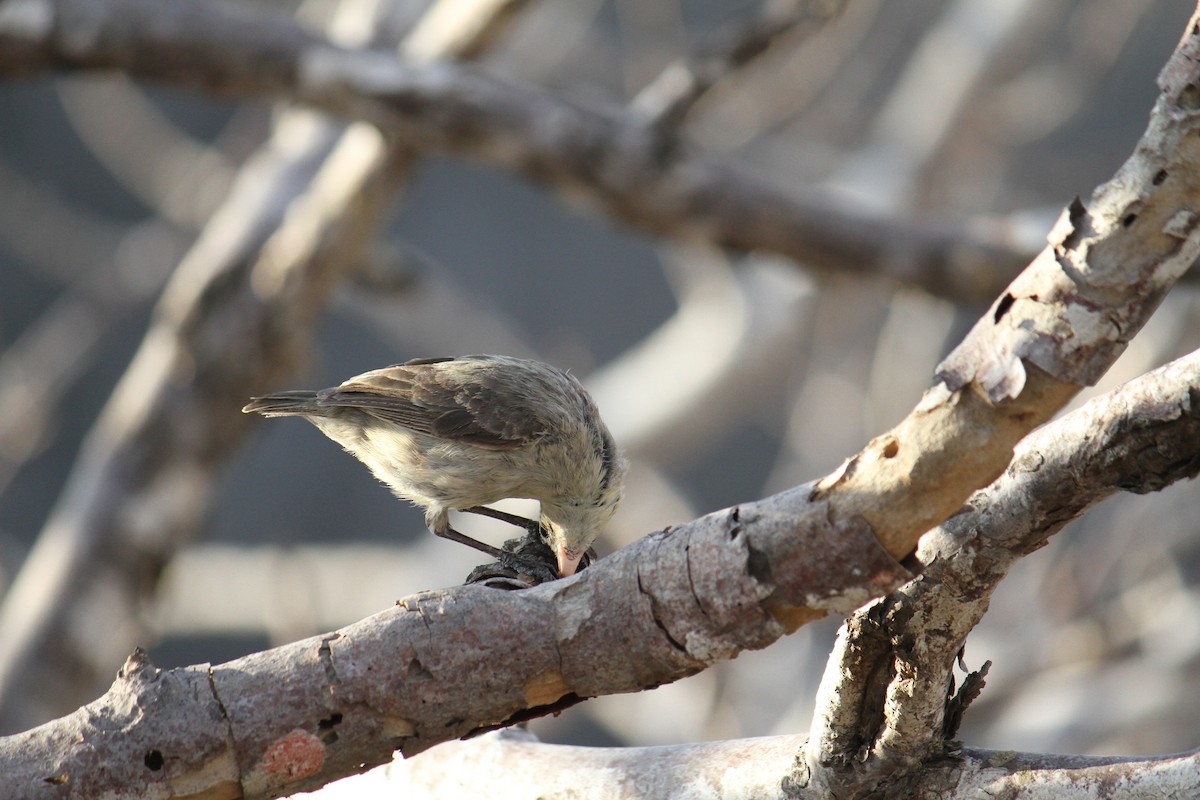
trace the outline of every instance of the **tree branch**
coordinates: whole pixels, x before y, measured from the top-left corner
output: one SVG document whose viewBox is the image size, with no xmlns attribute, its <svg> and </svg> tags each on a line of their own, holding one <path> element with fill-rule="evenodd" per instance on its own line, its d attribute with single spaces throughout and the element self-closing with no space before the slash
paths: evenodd
<svg viewBox="0 0 1200 800">
<path fill-rule="evenodd" d="M 450 744 L 343 782 L 336 797 L 391 793 L 408 797 L 438 797 L 450 786 L 461 796 L 486 796 L 491 800 L 566 795 L 579 799 L 632 800 L 648 797 L 670 797 L 676 800 L 735 800 L 748 797 L 799 800 L 828 800 L 817 788 L 779 780 L 806 745 L 803 736 L 787 735 L 662 747 L 618 748 L 577 747 L 543 744 L 524 731 L 508 731 Z M 886 796 L 1051 798 L 1103 796 L 1117 798 L 1185 796 L 1200 779 L 1200 751 L 1154 758 L 1095 757 L 1035 754 L 967 748 L 929 767 L 911 793 Z"/>
<path fill-rule="evenodd" d="M 80 796 L 140 797 L 184 784 L 193 792 L 238 785 L 247 797 L 272 797 L 311 788 L 389 760 L 395 748 L 409 756 L 437 744 L 557 711 L 599 694 L 637 691 L 688 675 L 748 648 L 762 648 L 787 631 L 770 613 L 774 603 L 805 604 L 810 611 L 838 610 L 843 613 L 900 582 L 904 574 L 865 530 L 818 524 L 823 505 L 808 503 L 802 490 L 699 519 L 672 532 L 652 535 L 590 567 L 576 578 L 513 593 L 473 586 L 421 593 L 347 628 L 216 666 L 159 671 L 139 652 L 130 658 L 107 694 L 74 714 L 28 732 L 0 739 L 0 762 L 18 797 L 35 797 L 46 778 L 65 774 Z M 795 536 L 792 508 L 801 508 L 811 521 L 803 539 Z M 161 754 L 160 769 L 147 768 L 141 759 L 149 751 Z M 97 759 L 108 767 L 100 772 L 87 767 Z M 781 581 L 770 570 L 786 565 Z"/>
<path fill-rule="evenodd" d="M 167 785 L 243 787 L 248 796 L 268 796 L 313 785 L 383 759 L 393 747 L 410 754 L 444 741 L 554 711 L 601 692 L 631 691 L 682 677 L 746 648 L 760 647 L 829 610 L 844 612 L 894 587 L 903 575 L 890 556 L 906 556 L 924 531 L 943 520 L 1008 465 L 1014 444 L 1109 366 L 1200 250 L 1194 209 L 1200 199 L 1200 144 L 1192 86 L 1200 79 L 1200 33 L 1188 33 L 1166 69 L 1148 131 L 1116 178 L 1095 192 L 1090 209 L 1074 204 L 1040 254 L 939 369 L 938 381 L 908 418 L 822 481 L 721 512 L 646 538 L 572 579 L 505 595 L 475 587 L 421 594 L 388 611 L 337 632 L 215 667 L 162 672 L 133 657 L 108 697 L 55 724 L 3 741 L 9 752 L 30 753 L 16 786 L 64 776 L 76 786 L 118 775 L 139 796 Z M 165 736 L 180 700 L 208 727 L 195 746 Z M 379 80 L 395 114 L 423 97 L 398 92 L 385 73 Z M 308 70 L 328 79 L 343 57 L 322 52 Z M 154 759 L 138 745 L 161 740 L 173 745 Z M 104 774 L 87 768 L 103 750 Z"/>
<path fill-rule="evenodd" d="M 322 122 L 305 110 L 279 115 L 272 138 L 244 166 L 228 198 L 173 274 L 142 345 L 86 442 L 65 490 L 0 609 L 0 701 L 6 730 L 20 730 L 87 700 L 139 637 L 140 614 L 167 559 L 199 529 L 211 486 L 223 461 L 250 424 L 238 411 L 247 396 L 275 385 L 307 358 L 309 332 L 337 276 L 357 258 L 404 179 L 414 154 L 407 148 L 387 145 L 372 126 L 360 123 L 345 129 Z M 480 19 L 458 13 L 455 26 L 443 19 L 420 25 L 405 39 L 415 51 L 453 56 L 491 38 L 519 0 L 493 0 L 476 6 Z M 187 38 L 189 25 L 203 26 L 201 7 L 180 5 L 181 14 L 142 28 L 137 19 L 115 20 L 114 44 Z M 79 35 L 103 23 L 103 6 L 84 2 L 65 9 L 66 26 Z M 234 10 L 220 29 L 248 49 L 246 18 Z M 0 17 L 20 28 L 33 5 L 0 6 Z M 203 53 L 176 52 L 183 69 L 199 68 Z"/>
<path fill-rule="evenodd" d="M 0 76 L 26 75 L 53 69 L 120 69 L 135 77 L 241 98 L 286 99 L 337 114 L 371 121 L 424 149 L 441 148 L 526 174 L 635 228 L 658 235 L 705 241 L 727 248 L 775 252 L 817 269 L 880 275 L 916 285 L 936 295 L 976 305 L 990 301 L 1031 256 L 1000 230 L 984 226 L 922 225 L 836 203 L 830 196 L 796 196 L 763 183 L 724 161 L 697 154 L 680 141 L 636 116 L 573 103 L 530 85 L 510 82 L 458 63 L 404 63 L 389 52 L 347 51 L 308 31 L 291 19 L 212 3 L 164 4 L 149 0 L 10 0 L 0 8 Z"/>
<path fill-rule="evenodd" d="M 855 613 L 842 628 L 820 689 L 807 764 L 819 782 L 840 792 L 872 786 L 944 755 L 943 719 L 954 661 L 969 633 L 985 614 L 992 593 L 1015 561 L 1043 546 L 1048 538 L 1101 500 L 1121 490 L 1146 493 L 1200 473 L 1200 351 L 1138 378 L 1029 435 L 1017 446 L 1013 462 L 1003 476 L 973 496 L 961 512 L 923 538 L 916 555 L 923 566 L 920 576 L 889 596 Z"/>
<path fill-rule="evenodd" d="M 712 515 L 671 531 L 653 535 L 603 560 L 576 578 L 511 594 L 474 587 L 425 593 L 347 629 L 215 667 L 159 672 L 135 654 L 108 695 L 71 717 L 1 742 L 20 785 L 33 785 L 50 775 L 85 781 L 90 775 L 81 763 L 100 750 L 131 797 L 165 781 L 207 786 L 239 783 L 250 797 L 303 789 L 387 760 L 392 747 L 412 755 L 440 742 L 560 709 L 596 694 L 641 689 L 690 674 L 747 647 L 763 647 L 790 628 L 824 610 L 844 610 L 897 580 L 899 573 L 860 520 L 838 520 L 833 502 L 814 498 L 809 486 Z M 162 750 L 165 734 L 193 718 L 214 721 L 208 745 Z M 159 769 L 148 769 L 128 754 L 159 752 Z M 61 747 L 63 741 L 88 742 L 86 751 Z M 1111 348 L 1094 347 L 1093 358 L 1111 356 Z M 853 704 L 853 693 L 838 701 Z"/>
<path fill-rule="evenodd" d="M 741 29 L 728 32 L 697 52 L 668 66 L 656 79 L 642 89 L 630 104 L 630 110 L 658 129 L 665 130 L 678 127 L 699 101 L 716 83 L 762 54 L 783 37 L 790 35 L 811 36 L 822 29 L 843 10 L 847 0 L 777 0 L 767 3 L 761 14 Z"/>
</svg>

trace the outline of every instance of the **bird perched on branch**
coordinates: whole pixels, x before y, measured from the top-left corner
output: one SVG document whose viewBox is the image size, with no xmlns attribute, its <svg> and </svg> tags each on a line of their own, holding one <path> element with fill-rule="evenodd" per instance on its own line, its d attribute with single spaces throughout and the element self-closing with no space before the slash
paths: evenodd
<svg viewBox="0 0 1200 800">
<path fill-rule="evenodd" d="M 361 374 L 329 389 L 287 391 L 253 398 L 242 410 L 270 416 L 302 416 L 361 461 L 398 496 L 426 508 L 425 523 L 438 536 L 463 543 L 503 560 L 505 552 L 453 530 L 448 516 L 451 508 L 490 516 L 536 531 L 544 527 L 562 578 L 575 572 L 581 559 L 621 501 L 626 464 L 589 394 L 571 374 L 535 361 L 492 355 L 472 356 L 419 359 Z M 483 506 L 509 497 L 537 499 L 541 504 L 540 523 Z"/>
</svg>

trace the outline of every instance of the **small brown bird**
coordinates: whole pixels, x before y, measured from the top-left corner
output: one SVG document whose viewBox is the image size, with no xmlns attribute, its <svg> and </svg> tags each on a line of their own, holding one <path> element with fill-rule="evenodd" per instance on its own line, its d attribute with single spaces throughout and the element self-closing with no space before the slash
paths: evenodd
<svg viewBox="0 0 1200 800">
<path fill-rule="evenodd" d="M 541 502 L 541 525 L 548 533 L 561 577 L 573 574 L 585 552 L 614 513 L 622 497 L 626 464 L 589 394 L 571 374 L 539 362 L 496 355 L 472 355 L 455 358 L 418 359 L 352 377 L 339 386 L 318 391 L 294 390 L 253 398 L 242 410 L 268 416 L 302 416 L 369 467 L 398 496 L 426 508 L 425 523 L 438 536 L 467 544 L 498 558 L 503 552 L 455 531 L 449 523 L 449 509 L 480 513 L 536 530 L 539 524 L 483 506 L 505 498 L 532 498 Z"/>
</svg>

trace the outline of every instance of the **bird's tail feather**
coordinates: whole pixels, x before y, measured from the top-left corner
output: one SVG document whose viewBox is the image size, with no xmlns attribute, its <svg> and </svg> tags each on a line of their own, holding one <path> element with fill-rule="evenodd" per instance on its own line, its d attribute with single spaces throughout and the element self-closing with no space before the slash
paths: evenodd
<svg viewBox="0 0 1200 800">
<path fill-rule="evenodd" d="M 309 390 L 291 390 L 253 398 L 241 409 L 245 413 L 251 413 L 256 412 L 268 417 L 293 415 L 316 414 L 322 411 L 317 392 Z"/>
</svg>

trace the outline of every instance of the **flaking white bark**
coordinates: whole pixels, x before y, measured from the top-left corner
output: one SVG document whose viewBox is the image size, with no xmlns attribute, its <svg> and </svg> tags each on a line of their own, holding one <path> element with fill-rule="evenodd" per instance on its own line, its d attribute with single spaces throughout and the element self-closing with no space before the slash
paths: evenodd
<svg viewBox="0 0 1200 800">
<path fill-rule="evenodd" d="M 1012 464 L 992 485 L 974 494 L 960 513 L 922 538 L 916 557 L 923 566 L 920 576 L 894 593 L 855 613 L 841 629 L 820 689 L 807 757 L 812 773 L 830 789 L 873 787 L 947 751 L 944 724 L 950 680 L 956 656 L 986 611 L 992 594 L 1011 566 L 1094 505 L 1117 491 L 1153 492 L 1200 472 L 1200 352 L 1196 352 L 1132 381 L 1029 435 L 1017 446 Z"/>
</svg>

